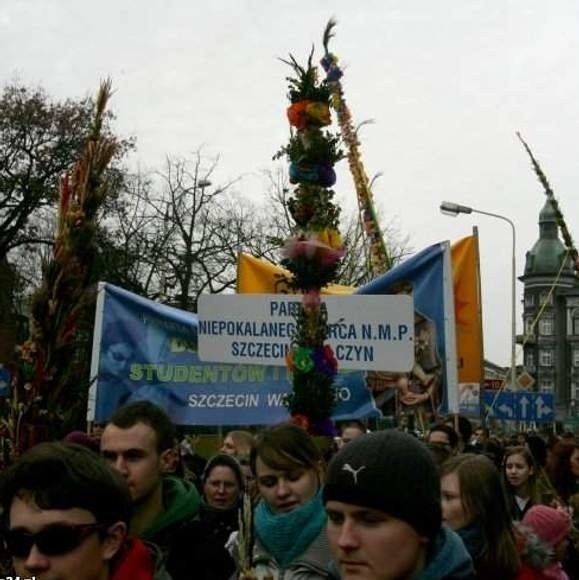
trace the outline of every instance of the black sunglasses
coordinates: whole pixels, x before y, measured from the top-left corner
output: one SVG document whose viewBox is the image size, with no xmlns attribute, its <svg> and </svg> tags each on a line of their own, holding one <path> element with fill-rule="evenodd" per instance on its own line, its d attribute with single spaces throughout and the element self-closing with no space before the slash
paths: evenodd
<svg viewBox="0 0 579 580">
<path fill-rule="evenodd" d="M 6 546 L 11 555 L 17 558 L 27 558 L 33 545 L 45 556 L 54 556 L 63 555 L 72 551 L 76 548 L 88 537 L 92 534 L 107 529 L 108 525 L 97 523 L 89 524 L 56 524 L 48 525 L 40 531 L 34 534 L 20 529 L 10 529 L 5 531 L 4 536 Z"/>
</svg>

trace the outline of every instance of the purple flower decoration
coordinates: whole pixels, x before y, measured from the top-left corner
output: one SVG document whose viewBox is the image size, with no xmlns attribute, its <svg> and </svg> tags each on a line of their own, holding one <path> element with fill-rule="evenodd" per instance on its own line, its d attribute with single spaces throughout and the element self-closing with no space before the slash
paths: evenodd
<svg viewBox="0 0 579 580">
<path fill-rule="evenodd" d="M 316 370 L 330 378 L 333 378 L 337 372 L 337 362 L 332 349 L 329 345 L 325 345 L 321 348 L 315 349 L 313 355 L 314 365 Z"/>
</svg>

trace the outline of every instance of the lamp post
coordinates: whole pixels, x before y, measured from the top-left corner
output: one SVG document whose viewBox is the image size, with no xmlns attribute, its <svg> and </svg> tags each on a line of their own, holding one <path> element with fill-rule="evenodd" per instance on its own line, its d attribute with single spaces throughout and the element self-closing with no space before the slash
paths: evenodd
<svg viewBox="0 0 579 580">
<path fill-rule="evenodd" d="M 514 223 L 507 217 L 498 214 L 480 210 L 450 202 L 441 202 L 440 211 L 446 215 L 455 217 L 461 213 L 467 214 L 476 213 L 496 218 L 505 221 L 511 226 L 512 232 L 512 279 L 511 289 L 512 291 L 511 300 L 511 384 L 513 389 L 515 389 L 516 383 L 516 297 L 515 293 L 516 275 L 516 239 Z"/>
</svg>

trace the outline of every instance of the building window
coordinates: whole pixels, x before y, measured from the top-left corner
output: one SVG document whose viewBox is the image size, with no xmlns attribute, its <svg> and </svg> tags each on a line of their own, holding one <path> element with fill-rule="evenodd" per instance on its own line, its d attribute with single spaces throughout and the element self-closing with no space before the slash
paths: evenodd
<svg viewBox="0 0 579 580">
<path fill-rule="evenodd" d="M 534 295 L 532 294 L 527 294 L 525 297 L 524 304 L 525 302 L 525 306 L 530 307 L 534 306 Z"/>
<path fill-rule="evenodd" d="M 539 296 L 539 301 L 541 306 L 545 304 L 549 306 L 553 305 L 552 297 L 552 293 L 548 292 L 541 292 Z"/>
<path fill-rule="evenodd" d="M 539 321 L 539 334 L 545 336 L 549 336 L 553 335 L 553 320 L 550 316 L 546 318 L 541 318 Z"/>
<path fill-rule="evenodd" d="M 540 391 L 544 393 L 552 393 L 554 389 L 554 383 L 553 379 L 547 378 L 545 378 L 541 380 L 540 385 Z"/>
<path fill-rule="evenodd" d="M 552 367 L 553 365 L 553 351 L 551 350 L 540 350 L 539 355 L 539 362 L 540 366 L 548 367 Z"/>
<path fill-rule="evenodd" d="M 532 317 L 528 317 L 526 318 L 525 319 L 525 335 L 530 336 L 534 335 L 533 334 L 533 319 Z"/>
<path fill-rule="evenodd" d="M 572 334 L 575 335 L 579 335 L 579 314 L 575 312 L 573 313 L 572 324 Z"/>
<path fill-rule="evenodd" d="M 579 367 L 579 349 L 573 349 L 572 358 L 573 356 L 573 362 L 572 360 L 573 367 Z"/>
<path fill-rule="evenodd" d="M 530 371 L 534 371 L 535 369 L 535 356 L 534 352 L 527 352 L 525 356 L 525 367 Z"/>
</svg>

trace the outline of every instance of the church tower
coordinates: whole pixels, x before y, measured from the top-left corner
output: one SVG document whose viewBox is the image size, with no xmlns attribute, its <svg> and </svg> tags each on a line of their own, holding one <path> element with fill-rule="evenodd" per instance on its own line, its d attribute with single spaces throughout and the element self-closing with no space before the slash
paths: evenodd
<svg viewBox="0 0 579 580">
<path fill-rule="evenodd" d="M 579 281 L 574 272 L 572 260 L 559 237 L 556 212 L 548 197 L 539 215 L 539 238 L 531 250 L 527 252 L 524 275 L 519 278 L 524 284 L 523 310 L 524 332 L 522 339 L 524 358 L 523 363 L 527 371 L 534 377 L 537 391 L 554 393 L 558 419 L 567 418 L 569 407 L 575 405 L 574 401 L 579 401 Z"/>
</svg>

